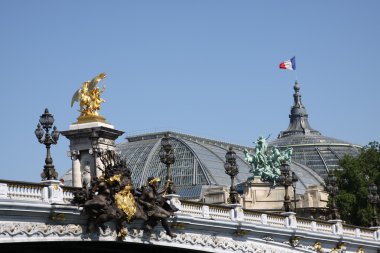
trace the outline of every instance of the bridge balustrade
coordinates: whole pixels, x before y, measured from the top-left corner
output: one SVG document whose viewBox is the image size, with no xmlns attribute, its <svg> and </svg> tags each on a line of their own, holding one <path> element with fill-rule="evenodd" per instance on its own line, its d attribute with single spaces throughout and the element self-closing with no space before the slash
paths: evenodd
<svg viewBox="0 0 380 253">
<path fill-rule="evenodd" d="M 0 198 L 4 198 L 24 200 L 28 200 L 35 201 L 33 200 L 41 201 L 43 197 L 42 193 L 45 186 L 46 185 L 36 183 L 32 183 L 13 181 L 7 181 L 3 180 L 1 181 L 0 182 Z"/>
<path fill-rule="evenodd" d="M 376 228 L 366 228 L 343 224 L 342 221 L 326 221 L 303 218 L 290 213 L 286 214 L 277 214 L 244 209 L 239 205 L 217 205 L 181 200 L 181 209 L 177 214 L 177 218 L 173 221 L 178 223 L 182 218 L 184 222 L 189 221 L 188 216 L 200 221 L 193 224 L 201 224 L 203 219 L 211 224 L 220 221 L 224 224 L 229 224 L 230 228 L 236 226 L 236 235 L 244 235 L 243 230 L 248 231 L 253 228 L 259 228 L 265 231 L 277 231 L 283 233 L 287 233 L 310 236 L 310 234 L 317 235 L 327 238 L 345 238 L 345 240 L 358 240 L 369 241 L 380 245 L 380 229 Z M 73 198 L 73 192 L 79 188 L 61 186 L 58 181 L 51 183 L 33 183 L 5 180 L 0 180 L 0 210 L 9 210 L 10 203 L 14 203 L 13 205 L 16 211 L 17 206 L 36 204 L 53 210 L 48 211 L 50 219 L 57 221 L 65 216 L 59 213 L 69 212 L 72 217 L 79 217 L 81 211 L 73 211 L 76 207 L 69 203 Z M 81 217 L 81 224 L 85 224 L 85 218 Z M 241 226 L 244 225 L 244 230 Z"/>
</svg>

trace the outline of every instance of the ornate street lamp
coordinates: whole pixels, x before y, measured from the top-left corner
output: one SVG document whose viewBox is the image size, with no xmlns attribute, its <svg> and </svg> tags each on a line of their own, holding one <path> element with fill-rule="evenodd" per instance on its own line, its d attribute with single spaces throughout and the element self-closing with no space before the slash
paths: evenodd
<svg viewBox="0 0 380 253">
<path fill-rule="evenodd" d="M 46 145 L 47 153 L 45 161 L 44 169 L 41 175 L 42 180 L 57 180 L 58 174 L 55 170 L 53 163 L 53 160 L 50 153 L 50 146 L 53 144 L 57 144 L 59 137 L 60 133 L 54 125 L 51 135 L 49 132 L 54 122 L 54 118 L 52 114 L 51 115 L 46 107 L 44 113 L 40 117 L 39 122 L 35 131 L 35 135 L 40 143 Z"/>
<path fill-rule="evenodd" d="M 167 194 L 173 194 L 176 192 L 173 183 L 172 175 L 171 166 L 175 161 L 175 159 L 172 147 L 169 136 L 166 133 L 165 137 L 162 138 L 161 143 L 161 149 L 159 153 L 160 161 L 166 165 L 167 171 L 165 185 Z"/>
<path fill-rule="evenodd" d="M 237 155 L 236 154 L 232 149 L 232 147 L 229 147 L 229 151 L 227 152 L 225 156 L 226 160 L 224 167 L 225 167 L 225 173 L 229 175 L 231 178 L 230 194 L 228 202 L 231 204 L 237 204 L 239 203 L 238 199 L 238 195 L 234 181 L 235 176 L 239 173 L 238 164 L 237 166 L 236 159 Z"/>
<path fill-rule="evenodd" d="M 378 227 L 379 225 L 379 223 L 377 213 L 377 205 L 379 202 L 379 196 L 377 192 L 377 186 L 373 183 L 372 182 L 369 186 L 368 191 L 369 189 L 368 199 L 369 201 L 372 205 L 372 220 L 371 225 L 374 227 Z"/>
<path fill-rule="evenodd" d="M 339 191 L 337 184 L 337 180 L 333 172 L 334 171 L 329 171 L 328 177 L 327 192 L 329 193 L 329 197 L 331 197 L 330 214 L 332 219 L 335 220 L 340 219 L 340 216 L 337 209 L 336 202 L 335 198 Z"/>
<path fill-rule="evenodd" d="M 288 188 L 291 184 L 292 186 L 292 177 L 290 173 L 290 167 L 288 163 L 287 162 L 283 162 L 280 169 L 281 170 L 281 174 L 278 179 L 277 182 L 278 182 L 285 187 L 284 206 L 285 212 L 290 212 L 290 203 L 291 205 L 290 197 L 288 192 Z"/>
<path fill-rule="evenodd" d="M 293 189 L 294 201 L 294 211 L 295 213 L 297 208 L 296 205 L 297 202 L 296 197 L 296 183 L 298 182 L 298 178 L 296 174 L 294 173 L 296 172 L 292 172 L 292 185 Z"/>
</svg>

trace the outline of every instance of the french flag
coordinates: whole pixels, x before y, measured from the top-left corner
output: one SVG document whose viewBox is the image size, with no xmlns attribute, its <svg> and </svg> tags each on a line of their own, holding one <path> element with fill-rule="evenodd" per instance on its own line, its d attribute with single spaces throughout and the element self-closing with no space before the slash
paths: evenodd
<svg viewBox="0 0 380 253">
<path fill-rule="evenodd" d="M 296 70 L 296 65 L 295 56 L 293 57 L 289 60 L 284 61 L 280 63 L 279 68 L 283 69 L 292 70 Z"/>
</svg>

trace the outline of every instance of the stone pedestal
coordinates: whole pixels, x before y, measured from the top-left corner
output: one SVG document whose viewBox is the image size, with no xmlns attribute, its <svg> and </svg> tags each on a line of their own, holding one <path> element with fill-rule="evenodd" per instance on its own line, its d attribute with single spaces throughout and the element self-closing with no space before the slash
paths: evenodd
<svg viewBox="0 0 380 253">
<path fill-rule="evenodd" d="M 8 188 L 7 184 L 3 183 L 0 183 L 0 199 L 6 199 L 8 196 Z"/>
<path fill-rule="evenodd" d="M 280 214 L 286 217 L 285 222 L 285 226 L 288 228 L 296 228 L 297 226 L 296 213 L 294 212 L 284 212 Z"/>
<path fill-rule="evenodd" d="M 86 165 L 89 165 L 91 178 L 98 177 L 102 174 L 101 165 L 102 165 L 99 158 L 99 151 L 106 150 L 115 150 L 115 140 L 125 132 L 114 129 L 114 126 L 103 122 L 88 122 L 90 123 L 74 124 L 70 125 L 69 130 L 60 132 L 61 134 L 70 140 L 70 150 L 69 154 L 72 159 L 72 172 L 73 186 L 81 188 L 83 179 L 84 169 Z M 99 135 L 98 142 L 94 150 L 93 144 L 90 139 L 93 129 Z M 95 163 L 95 153 L 97 158 Z"/>
<path fill-rule="evenodd" d="M 48 180 L 40 182 L 42 183 L 48 186 L 49 187 L 44 187 L 42 191 L 42 201 L 52 204 L 56 203 L 58 204 L 62 204 L 64 203 L 63 198 L 63 191 L 61 187 L 60 186 L 60 181 L 58 180 Z"/>
<path fill-rule="evenodd" d="M 374 236 L 375 240 L 378 240 L 379 242 L 380 238 L 380 226 L 374 226 L 370 227 L 370 229 L 374 229 L 375 230 L 374 232 Z"/>
<path fill-rule="evenodd" d="M 102 126 L 110 129 L 114 129 L 114 126 L 110 124 L 103 122 L 88 122 L 86 123 L 76 123 L 72 124 L 69 126 L 69 130 L 73 130 L 86 129 L 90 128 L 90 129 L 99 127 L 103 127 Z"/>
<path fill-rule="evenodd" d="M 343 229 L 342 220 L 338 219 L 336 220 L 328 220 L 328 222 L 333 224 L 332 227 L 333 232 L 332 230 L 332 232 L 337 235 L 343 235 Z"/>
<path fill-rule="evenodd" d="M 229 207 L 232 207 L 230 215 L 232 220 L 240 221 L 244 221 L 244 212 L 241 204 L 237 203 L 238 204 L 228 204 Z"/>
<path fill-rule="evenodd" d="M 242 203 L 244 208 L 249 209 L 274 211 L 275 210 L 282 210 L 284 203 L 284 196 L 285 192 L 284 187 L 279 185 L 273 186 L 273 182 L 262 182 L 259 177 L 255 177 L 245 183 L 244 190 L 243 199 Z M 291 186 L 288 189 L 290 193 L 293 189 Z"/>
</svg>

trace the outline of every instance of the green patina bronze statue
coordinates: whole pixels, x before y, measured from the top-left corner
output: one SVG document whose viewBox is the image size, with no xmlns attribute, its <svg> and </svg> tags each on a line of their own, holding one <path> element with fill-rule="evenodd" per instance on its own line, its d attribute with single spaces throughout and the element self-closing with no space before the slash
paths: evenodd
<svg viewBox="0 0 380 253">
<path fill-rule="evenodd" d="M 269 155 L 267 149 L 268 148 L 267 139 L 261 136 L 256 140 L 255 154 L 250 154 L 245 148 L 244 152 L 245 156 L 245 160 L 254 167 L 249 171 L 256 177 L 260 177 L 263 182 L 271 182 L 275 183 L 277 179 L 281 174 L 280 167 L 283 162 L 290 162 L 291 160 L 292 151 L 293 151 L 291 147 L 286 148 L 284 151 L 280 151 L 276 146 L 273 146 Z"/>
</svg>

